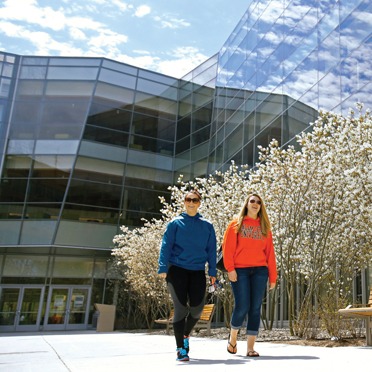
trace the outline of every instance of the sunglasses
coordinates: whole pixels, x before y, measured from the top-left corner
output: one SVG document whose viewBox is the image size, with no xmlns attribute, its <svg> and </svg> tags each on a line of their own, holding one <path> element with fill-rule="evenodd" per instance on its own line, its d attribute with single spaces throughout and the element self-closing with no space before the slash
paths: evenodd
<svg viewBox="0 0 372 372">
<path fill-rule="evenodd" d="M 187 197 L 186 199 L 185 197 L 185 202 L 189 203 L 194 202 L 192 203 L 197 203 L 201 200 L 198 198 L 191 198 Z"/>
<path fill-rule="evenodd" d="M 254 204 L 255 203 L 259 205 L 260 205 L 263 203 L 259 200 L 251 199 L 250 198 L 249 203 Z"/>
</svg>

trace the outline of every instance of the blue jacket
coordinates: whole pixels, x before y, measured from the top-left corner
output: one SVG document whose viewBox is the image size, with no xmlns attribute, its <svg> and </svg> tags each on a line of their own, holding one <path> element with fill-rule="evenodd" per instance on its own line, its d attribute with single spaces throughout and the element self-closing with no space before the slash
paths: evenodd
<svg viewBox="0 0 372 372">
<path fill-rule="evenodd" d="M 190 270 L 205 270 L 205 265 L 208 261 L 208 276 L 216 276 L 217 272 L 216 267 L 216 237 L 214 228 L 211 222 L 203 218 L 198 212 L 195 216 L 191 216 L 184 212 L 168 223 L 167 227 L 162 240 L 159 258 L 159 266 L 158 273 L 167 273 L 170 265 L 178 266 Z"/>
</svg>

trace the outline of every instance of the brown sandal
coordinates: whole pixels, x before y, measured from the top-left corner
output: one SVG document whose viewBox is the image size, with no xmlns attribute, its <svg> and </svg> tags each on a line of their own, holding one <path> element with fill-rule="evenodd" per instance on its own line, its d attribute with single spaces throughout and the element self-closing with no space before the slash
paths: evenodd
<svg viewBox="0 0 372 372">
<path fill-rule="evenodd" d="M 227 350 L 230 354 L 236 354 L 237 352 L 237 344 L 233 345 L 229 342 L 231 341 L 228 341 Z M 232 351 L 229 350 L 229 347 L 233 348 L 232 349 Z"/>
<path fill-rule="evenodd" d="M 250 357 L 258 357 L 260 356 L 259 353 L 253 350 L 249 351 L 248 350 L 247 356 Z"/>
</svg>

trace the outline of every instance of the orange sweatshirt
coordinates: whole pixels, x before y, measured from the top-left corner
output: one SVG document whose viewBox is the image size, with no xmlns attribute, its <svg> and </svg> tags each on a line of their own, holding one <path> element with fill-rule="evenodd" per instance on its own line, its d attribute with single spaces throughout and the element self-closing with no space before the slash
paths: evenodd
<svg viewBox="0 0 372 372">
<path fill-rule="evenodd" d="M 224 265 L 228 272 L 232 271 L 237 268 L 264 266 L 268 267 L 270 283 L 275 283 L 277 278 L 276 260 L 271 231 L 266 238 L 262 235 L 259 218 L 255 219 L 246 216 L 243 221 L 240 233 L 236 234 L 235 226 L 237 221 L 233 220 L 228 226 L 225 232 L 223 240 L 223 255 Z"/>
</svg>

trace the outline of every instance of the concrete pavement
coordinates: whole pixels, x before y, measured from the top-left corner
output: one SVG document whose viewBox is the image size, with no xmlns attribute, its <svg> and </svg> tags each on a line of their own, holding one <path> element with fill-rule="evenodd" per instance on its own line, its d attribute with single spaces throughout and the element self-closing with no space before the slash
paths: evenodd
<svg viewBox="0 0 372 372">
<path fill-rule="evenodd" d="M 235 356 L 226 352 L 227 341 L 210 338 L 190 337 L 190 362 L 176 362 L 176 357 L 174 335 L 159 335 L 144 333 L 128 333 L 122 332 L 98 333 L 94 331 L 79 332 L 41 333 L 28 333 L 0 334 L 0 371 L 25 372 L 56 372 L 135 371 L 209 371 L 213 372 L 224 371 L 240 371 L 279 372 L 283 371 L 314 372 L 336 371 L 341 372 L 363 370 L 370 370 L 372 361 L 372 347 L 340 347 L 328 348 L 261 342 L 256 342 L 256 350 L 261 354 L 259 358 L 246 358 L 246 341 L 238 341 L 238 352 Z"/>
</svg>

